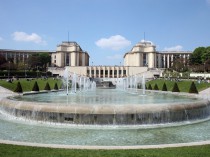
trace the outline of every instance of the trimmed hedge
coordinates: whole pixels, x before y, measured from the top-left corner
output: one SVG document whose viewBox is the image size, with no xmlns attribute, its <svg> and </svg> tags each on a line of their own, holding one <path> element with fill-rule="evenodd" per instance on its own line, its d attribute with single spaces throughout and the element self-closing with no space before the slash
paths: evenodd
<svg viewBox="0 0 210 157">
<path fill-rule="evenodd" d="M 165 81 L 162 88 L 162 91 L 167 91 L 167 87 Z"/>
<path fill-rule="evenodd" d="M 36 80 L 32 89 L 32 91 L 39 91 L 39 87 L 37 82 Z"/>
<path fill-rule="evenodd" d="M 180 92 L 179 88 L 177 83 L 175 82 L 173 87 L 172 92 Z"/>
<path fill-rule="evenodd" d="M 159 90 L 158 85 L 156 83 L 153 90 Z"/>
<path fill-rule="evenodd" d="M 58 86 L 57 83 L 55 83 L 54 88 L 54 90 L 58 90 Z"/>
<path fill-rule="evenodd" d="M 198 94 L 198 91 L 196 87 L 194 82 L 192 82 L 189 90 L 189 93 L 194 93 Z"/>
<path fill-rule="evenodd" d="M 24 92 L 23 91 L 20 81 L 19 83 L 18 81 L 16 89 L 15 88 L 14 92 L 20 93 Z"/>
<path fill-rule="evenodd" d="M 147 89 L 150 90 L 152 90 L 152 88 L 151 84 L 149 84 Z"/>
<path fill-rule="evenodd" d="M 45 86 L 44 90 L 51 90 L 49 83 L 47 82 Z"/>
<path fill-rule="evenodd" d="M 9 71 L 9 73 L 10 77 L 14 77 L 12 76 L 17 77 L 15 76 L 20 77 L 25 77 L 25 74 L 27 75 L 26 77 L 37 77 L 37 72 L 35 71 L 26 71 L 26 74 L 25 71 L 11 71 L 13 70 Z M 3 77 L 7 78 L 8 76 L 8 71 L 0 71 L 0 77 L 5 78 Z M 44 72 L 38 72 L 38 77 L 42 76 L 46 76 L 46 73 Z M 47 72 L 47 76 L 52 76 L 52 73 L 51 72 Z"/>
</svg>

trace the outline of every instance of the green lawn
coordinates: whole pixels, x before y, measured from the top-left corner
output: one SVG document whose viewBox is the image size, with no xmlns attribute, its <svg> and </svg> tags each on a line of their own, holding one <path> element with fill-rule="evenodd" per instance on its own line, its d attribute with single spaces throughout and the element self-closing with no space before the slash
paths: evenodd
<svg viewBox="0 0 210 157">
<path fill-rule="evenodd" d="M 172 91 L 173 86 L 175 82 L 176 81 L 172 81 L 160 79 L 155 79 L 157 80 L 153 80 L 146 83 L 147 86 L 147 88 L 150 83 L 153 89 L 156 83 L 157 84 L 160 91 L 161 89 L 162 91 L 162 88 L 165 81 L 168 91 Z M 183 80 L 185 81 L 181 81 L 177 82 L 178 86 L 180 90 L 180 92 L 189 92 L 190 86 L 192 82 L 191 80 Z M 201 82 L 200 84 L 195 81 L 195 84 L 198 91 L 201 91 L 209 87 L 210 87 L 210 83 Z"/>
<path fill-rule="evenodd" d="M 12 145 L 0 144 L 0 156 L 3 157 L 209 157 L 210 155 L 210 145 L 199 146 L 185 147 L 174 148 L 154 149 L 149 149 L 129 150 L 84 150 L 68 149 L 64 149 L 42 148 L 37 147 L 21 146 L 16 146 Z"/>
<path fill-rule="evenodd" d="M 28 79 L 24 79 L 16 80 L 11 83 L 10 83 L 5 80 L 0 80 L 0 86 L 4 87 L 12 91 L 14 91 L 17 85 L 18 81 L 21 83 L 22 88 L 24 92 L 31 91 L 34 85 L 35 81 L 37 81 L 38 85 L 40 90 L 43 90 L 44 89 L 47 82 L 49 83 L 51 89 L 53 89 L 55 84 L 56 83 L 57 83 L 59 88 L 60 88 L 62 81 L 57 79 L 50 78 L 46 79 L 44 79 L 38 78 L 40 79 L 35 79 L 28 81 L 26 80 Z"/>
</svg>

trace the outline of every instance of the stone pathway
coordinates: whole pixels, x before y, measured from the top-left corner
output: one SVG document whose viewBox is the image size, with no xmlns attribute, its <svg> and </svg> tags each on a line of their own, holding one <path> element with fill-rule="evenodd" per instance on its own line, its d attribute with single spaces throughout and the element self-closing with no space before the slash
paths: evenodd
<svg viewBox="0 0 210 157">
<path fill-rule="evenodd" d="M 4 97 L 11 96 L 11 95 L 15 95 L 17 94 L 1 86 L 0 87 L 0 99 Z"/>
</svg>

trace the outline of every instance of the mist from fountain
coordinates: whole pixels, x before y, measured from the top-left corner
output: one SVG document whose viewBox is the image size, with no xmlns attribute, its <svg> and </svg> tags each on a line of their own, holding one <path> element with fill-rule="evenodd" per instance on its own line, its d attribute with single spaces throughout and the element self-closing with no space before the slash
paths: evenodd
<svg viewBox="0 0 210 157">
<path fill-rule="evenodd" d="M 82 91 L 94 90 L 96 89 L 96 85 L 95 81 L 89 81 L 91 80 L 87 77 L 78 75 L 75 73 L 69 73 L 68 69 L 67 67 L 64 71 L 64 75 L 62 76 L 64 76 L 63 83 L 66 88 L 66 92 L 68 96 L 69 92 L 69 87 L 72 94 L 73 93 L 77 93 L 77 91 L 83 92 Z"/>
<path fill-rule="evenodd" d="M 145 78 L 144 73 L 142 76 L 136 75 L 131 76 L 129 77 L 121 78 L 117 78 L 116 84 L 116 88 L 119 90 L 125 91 L 128 92 L 137 93 L 138 88 L 141 88 L 142 90 L 142 95 L 145 95 Z"/>
</svg>

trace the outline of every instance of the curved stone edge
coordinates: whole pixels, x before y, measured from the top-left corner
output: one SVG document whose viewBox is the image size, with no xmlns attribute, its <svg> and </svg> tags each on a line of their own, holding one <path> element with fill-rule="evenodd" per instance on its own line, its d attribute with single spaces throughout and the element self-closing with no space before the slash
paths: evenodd
<svg viewBox="0 0 210 157">
<path fill-rule="evenodd" d="M 210 144 L 210 140 L 206 141 L 195 142 L 185 143 L 168 144 L 152 145 L 144 145 L 126 146 L 93 146 L 87 145 L 89 146 L 77 145 L 68 145 L 50 144 L 36 143 L 26 142 L 14 141 L 4 140 L 0 140 L 0 144 L 5 144 L 21 146 L 41 147 L 46 148 L 51 148 L 68 149 L 77 149 L 94 150 L 129 150 L 140 149 L 151 149 L 168 148 L 186 147 L 193 146 L 197 146 L 208 145 Z"/>
</svg>

